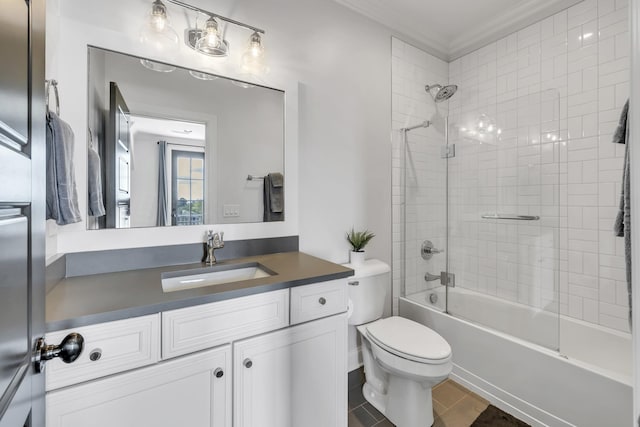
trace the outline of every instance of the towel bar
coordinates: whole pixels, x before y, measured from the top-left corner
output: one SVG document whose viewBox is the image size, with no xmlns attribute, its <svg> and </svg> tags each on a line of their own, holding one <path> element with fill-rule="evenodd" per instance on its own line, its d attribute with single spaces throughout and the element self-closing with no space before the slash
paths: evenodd
<svg viewBox="0 0 640 427">
<path fill-rule="evenodd" d="M 55 100 L 55 111 L 58 116 L 60 115 L 60 104 L 58 88 L 58 82 L 53 79 L 51 80 L 45 80 L 46 88 L 45 99 L 47 111 L 50 111 L 49 100 L 51 86 L 54 90 Z"/>
<path fill-rule="evenodd" d="M 263 179 L 266 178 L 263 176 L 259 176 L 251 175 L 249 174 L 246 179 L 248 181 Z"/>
<path fill-rule="evenodd" d="M 514 220 L 533 221 L 541 219 L 539 216 L 525 215 L 505 214 L 487 214 L 480 216 L 484 219 L 491 219 L 510 220 Z"/>
</svg>

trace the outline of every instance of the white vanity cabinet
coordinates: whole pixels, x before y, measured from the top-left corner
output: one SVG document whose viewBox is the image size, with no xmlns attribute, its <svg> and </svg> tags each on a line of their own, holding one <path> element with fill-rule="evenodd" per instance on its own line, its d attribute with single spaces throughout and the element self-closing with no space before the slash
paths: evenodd
<svg viewBox="0 0 640 427">
<path fill-rule="evenodd" d="M 213 350 L 209 350 L 122 374 L 50 392 L 46 395 L 47 427 L 175 427 L 179 426 L 202 427 L 231 427 L 231 347 L 227 345 Z"/>
<path fill-rule="evenodd" d="M 347 427 L 347 368 L 346 364 L 347 326 L 346 314 L 339 314 L 234 343 L 234 427 Z"/>
<path fill-rule="evenodd" d="M 56 360 L 49 367 L 46 401 L 48 427 L 179 427 L 347 427 L 347 292 L 346 278 L 263 293 L 164 312 L 158 314 L 77 328 L 87 344 L 79 360 L 67 366 Z M 46 336 L 58 338 L 69 331 L 60 331 Z M 97 348 L 102 356 L 94 360 Z"/>
</svg>

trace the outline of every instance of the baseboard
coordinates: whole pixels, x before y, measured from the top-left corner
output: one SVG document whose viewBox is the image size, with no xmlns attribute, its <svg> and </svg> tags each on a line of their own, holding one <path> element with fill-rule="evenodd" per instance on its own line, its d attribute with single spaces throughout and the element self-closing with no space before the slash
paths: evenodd
<svg viewBox="0 0 640 427">
<path fill-rule="evenodd" d="M 577 427 L 521 399 L 490 383 L 455 364 L 454 365 L 450 378 L 489 401 L 493 405 L 529 424 L 533 427 Z"/>
<path fill-rule="evenodd" d="M 348 354 L 348 371 L 350 372 L 354 370 L 358 369 L 363 365 L 360 346 L 356 348 L 351 350 L 350 350 Z"/>
</svg>

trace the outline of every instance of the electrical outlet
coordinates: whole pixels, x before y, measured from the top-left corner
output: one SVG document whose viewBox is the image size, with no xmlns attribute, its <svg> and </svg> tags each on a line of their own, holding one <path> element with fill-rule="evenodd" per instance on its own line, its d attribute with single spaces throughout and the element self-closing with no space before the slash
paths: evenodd
<svg viewBox="0 0 640 427">
<path fill-rule="evenodd" d="M 240 205 L 234 204 L 225 204 L 223 207 L 223 217 L 239 217 L 240 215 Z"/>
</svg>

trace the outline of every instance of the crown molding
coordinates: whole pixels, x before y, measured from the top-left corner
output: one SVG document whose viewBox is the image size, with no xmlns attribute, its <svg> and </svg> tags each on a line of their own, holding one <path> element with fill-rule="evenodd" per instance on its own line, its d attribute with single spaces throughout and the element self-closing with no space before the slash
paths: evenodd
<svg viewBox="0 0 640 427">
<path fill-rule="evenodd" d="M 457 59 L 466 54 L 478 49 L 541 20 L 579 3 L 584 0 L 527 0 L 521 4 L 508 10 L 491 20 L 486 21 L 480 26 L 471 29 L 450 42 L 447 49 L 450 61 Z"/>
<path fill-rule="evenodd" d="M 584 0 L 525 0 L 513 7 L 502 11 L 493 18 L 470 28 L 455 38 L 450 39 L 434 31 L 430 31 L 428 21 L 421 25 L 413 24 L 403 17 L 401 9 L 389 6 L 388 0 L 367 0 L 366 4 L 361 0 L 334 0 L 338 3 L 358 13 L 387 27 L 406 41 L 412 42 L 432 54 L 449 62 L 493 42 L 578 3 Z M 400 27 L 397 22 L 406 22 Z"/>
<path fill-rule="evenodd" d="M 403 15 L 396 9 L 389 10 L 387 1 L 383 0 L 369 0 L 366 8 L 361 6 L 362 2 L 351 0 L 334 0 L 338 3 L 358 13 L 391 29 L 396 35 L 408 42 L 417 45 L 437 57 L 446 61 L 449 61 L 449 40 L 445 37 L 434 32 L 424 31 L 424 28 L 413 28 L 409 25 L 405 25 L 402 29 L 392 25 L 392 21 L 403 21 Z"/>
</svg>

